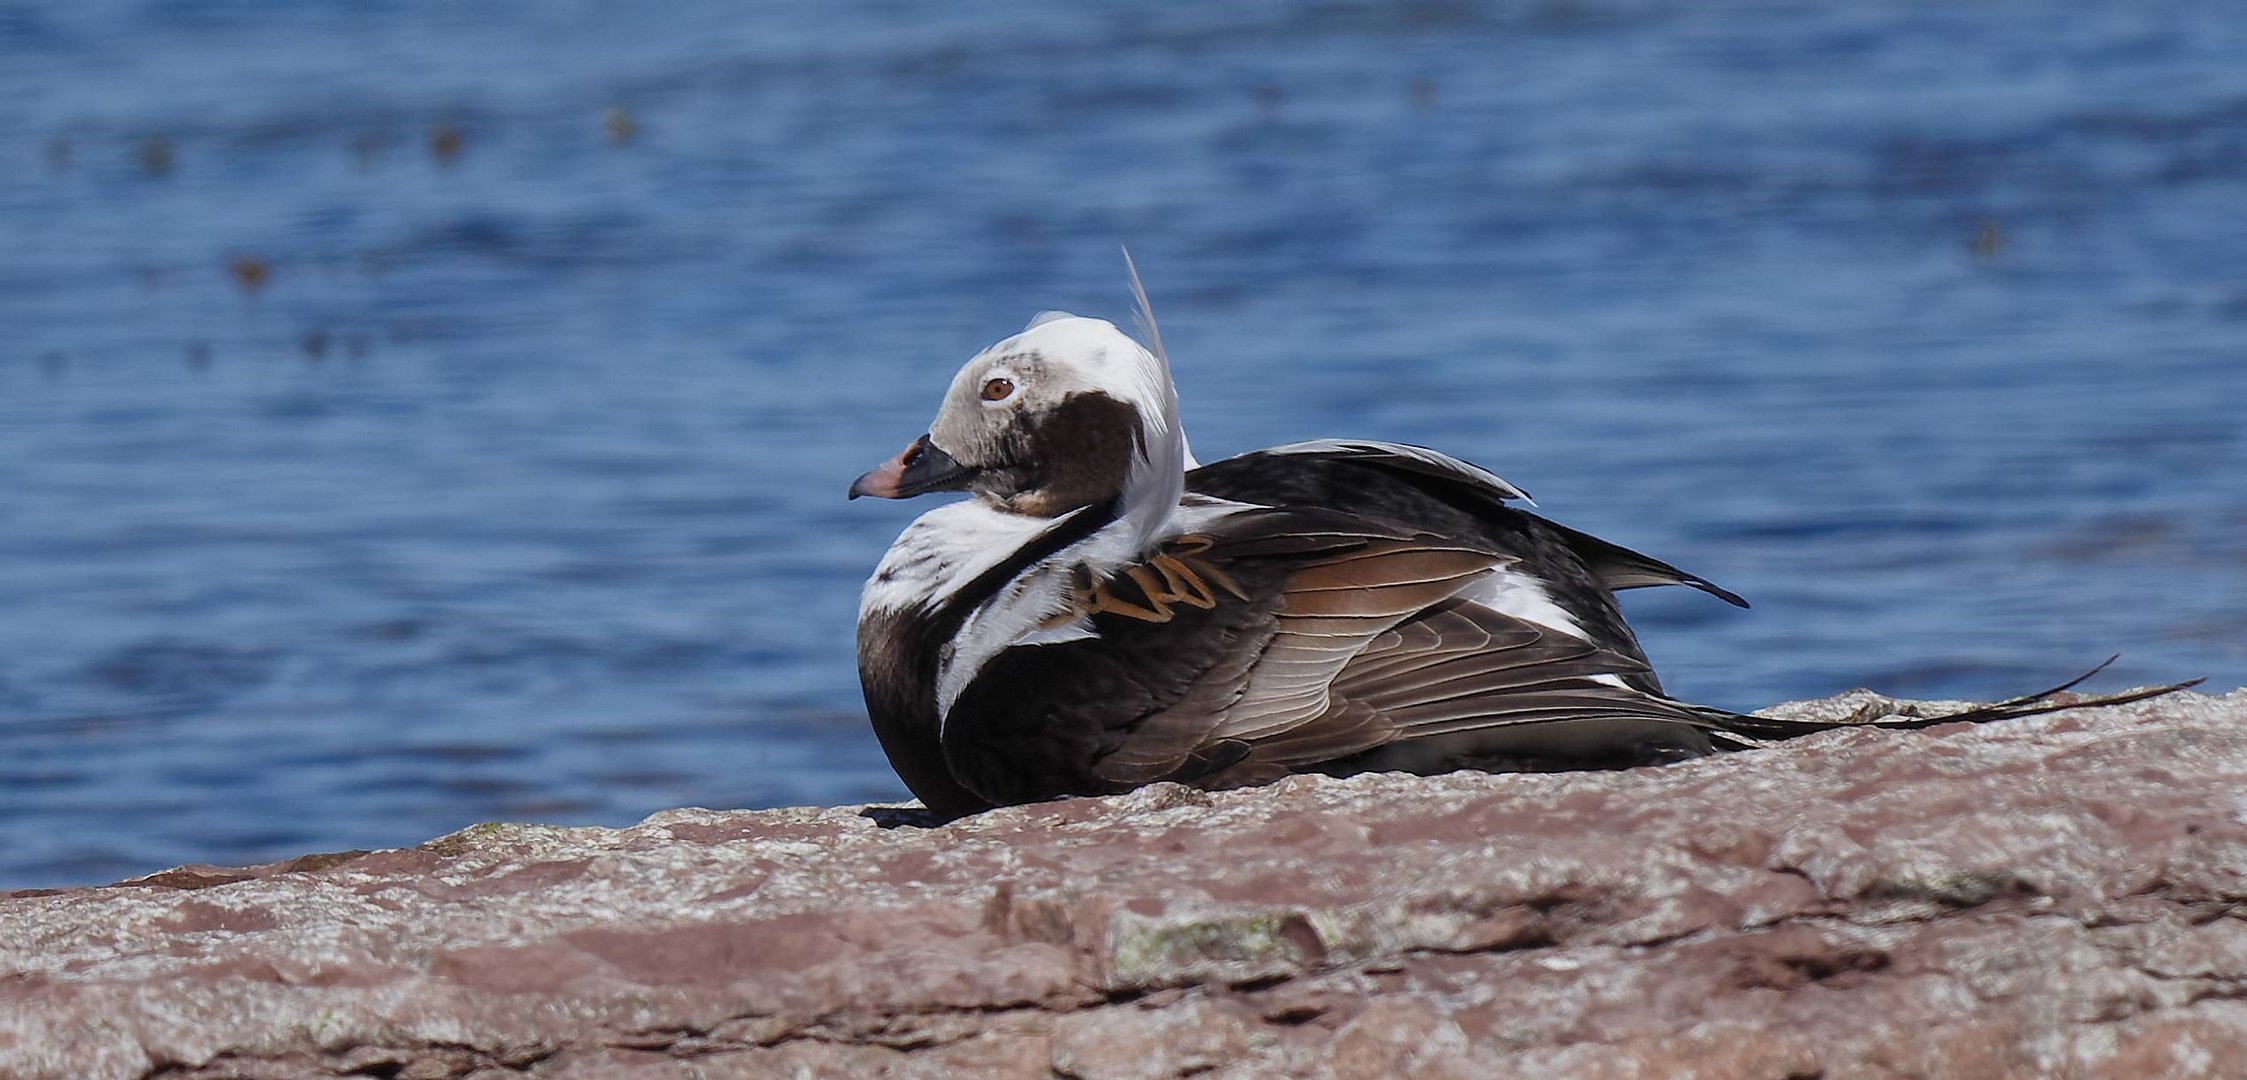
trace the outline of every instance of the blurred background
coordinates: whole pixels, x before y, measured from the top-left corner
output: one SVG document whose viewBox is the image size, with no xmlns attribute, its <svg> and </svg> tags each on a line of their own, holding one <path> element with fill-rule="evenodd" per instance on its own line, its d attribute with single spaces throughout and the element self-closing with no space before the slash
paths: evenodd
<svg viewBox="0 0 2247 1080">
<path fill-rule="evenodd" d="M 2247 679 L 2247 6 L 2176 2 L 1770 3 L 1665 0 L 1075 5 L 832 3 L 791 11 L 721 2 L 77 0 L 0 4 L 0 888 L 108 881 L 186 861 L 253 862 L 340 848 L 406 845 L 489 818 L 622 825 L 657 810 L 901 799 L 859 706 L 851 642 L 858 585 L 919 504 L 845 503 L 846 483 L 921 432 L 955 366 L 1046 307 L 1128 319 L 1119 243 L 1132 246 L 1163 319 L 1196 449 L 1205 459 L 1303 437 L 1354 436 L 1423 442 L 1487 465 L 1536 494 L 1548 515 L 1695 570 L 1752 598 L 1750 613 L 1678 589 L 1626 602 L 1674 693 L 1738 710 L 1865 685 L 1901 696 L 1991 698 L 2047 685 L 2121 651 L 2101 689 L 2202 675 L 2226 689 Z"/>
</svg>

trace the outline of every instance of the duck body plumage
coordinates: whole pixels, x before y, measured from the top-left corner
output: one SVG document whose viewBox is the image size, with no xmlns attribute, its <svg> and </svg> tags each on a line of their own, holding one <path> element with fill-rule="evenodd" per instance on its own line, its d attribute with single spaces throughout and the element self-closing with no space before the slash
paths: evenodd
<svg viewBox="0 0 2247 1080">
<path fill-rule="evenodd" d="M 1166 358 L 1103 321 L 1049 312 L 960 368 L 928 433 L 851 485 L 852 498 L 963 490 L 973 497 L 929 511 L 904 529 L 863 590 L 857 635 L 860 677 L 872 726 L 899 776 L 930 809 L 947 816 L 1062 796 L 1111 794 L 1162 780 L 1216 789 L 1264 782 L 1292 773 L 1619 766 L 1685 760 L 1841 726 L 1738 714 L 1667 697 L 1615 601 L 1616 590 L 1683 584 L 1744 608 L 1744 600 L 1698 576 L 1513 506 L 1527 496 L 1492 472 L 1420 446 L 1335 440 L 1291 444 L 1198 466 L 1187 448 Z M 2066 706 L 2047 699 L 2075 684 L 1955 714 L 1881 718 L 1874 726 L 1898 728 L 2009 718 Z M 2095 700 L 2107 704 L 2169 691 L 2171 687 Z"/>
<path fill-rule="evenodd" d="M 1679 582 L 1740 602 L 1701 578 L 1506 505 L 1521 492 L 1488 472 L 1422 448 L 1369 442 L 1319 442 L 1259 451 L 1188 471 L 1174 538 L 1149 557 L 1095 580 L 1102 552 L 1124 530 L 1110 506 L 1089 506 L 1058 522 L 1018 516 L 971 501 L 935 509 L 906 530 L 868 583 L 859 635 L 862 681 L 875 730 L 900 774 L 928 806 L 949 813 L 1065 795 L 1109 793 L 1164 779 L 1213 787 L 1259 782 L 1292 772 L 1398 768 L 1429 771 L 1505 760 L 1597 764 L 1712 751 L 1699 710 L 1667 700 L 1613 599 L 1613 588 Z M 1041 623 L 1084 623 L 1071 629 L 998 625 L 993 613 L 1043 588 L 1068 595 L 1063 611 Z"/>
</svg>

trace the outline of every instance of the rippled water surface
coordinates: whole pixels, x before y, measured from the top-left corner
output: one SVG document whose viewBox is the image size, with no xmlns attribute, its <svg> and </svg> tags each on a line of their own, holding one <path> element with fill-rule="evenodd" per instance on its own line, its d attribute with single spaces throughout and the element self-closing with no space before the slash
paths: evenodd
<svg viewBox="0 0 2247 1080">
<path fill-rule="evenodd" d="M 1125 315 L 1118 243 L 1132 245 L 1163 314 L 1197 448 L 1205 457 L 1308 436 L 1353 435 L 1427 442 L 1499 469 L 1561 519 L 1683 564 L 1751 596 L 1749 613 L 1694 595 L 1633 594 L 1628 606 L 1675 692 L 1737 709 L 1866 684 L 1903 695 L 1985 697 L 2036 687 L 2122 650 L 2107 687 L 2203 674 L 2227 688 L 2247 678 L 2247 7 L 2209 4 L 1628 2 L 1065 6 L 821 4 L 817 18 L 704 0 L 667 4 L 83 0 L 0 8 L 0 887 L 102 881 L 171 865 L 411 843 L 488 818 L 623 824 L 660 808 L 880 800 L 902 795 L 863 724 L 850 650 L 857 584 L 916 506 L 843 502 L 847 480 L 920 432 L 954 366 L 1043 307 Z"/>
</svg>

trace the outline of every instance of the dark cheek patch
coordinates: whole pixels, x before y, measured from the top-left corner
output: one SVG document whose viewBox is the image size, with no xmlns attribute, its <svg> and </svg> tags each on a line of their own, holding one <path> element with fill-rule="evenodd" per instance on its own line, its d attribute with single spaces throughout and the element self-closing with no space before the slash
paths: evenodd
<svg viewBox="0 0 2247 1080">
<path fill-rule="evenodd" d="M 1035 512 L 1056 513 L 1109 498 L 1122 490 L 1140 433 L 1137 411 L 1132 406 L 1098 391 L 1071 395 L 1055 407 L 1036 417 L 1025 432 L 1030 476 L 1027 492 L 1039 504 Z"/>
</svg>

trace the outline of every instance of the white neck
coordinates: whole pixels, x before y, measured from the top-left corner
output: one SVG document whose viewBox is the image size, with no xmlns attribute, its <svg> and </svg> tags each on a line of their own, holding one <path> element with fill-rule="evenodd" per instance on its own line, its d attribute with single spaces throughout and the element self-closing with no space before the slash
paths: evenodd
<svg viewBox="0 0 2247 1080">
<path fill-rule="evenodd" d="M 932 509 L 909 524 L 889 549 L 862 591 L 860 616 L 935 606 L 1017 551 L 1037 535 L 1067 519 L 1040 518 L 1001 510 L 976 497 Z"/>
</svg>

